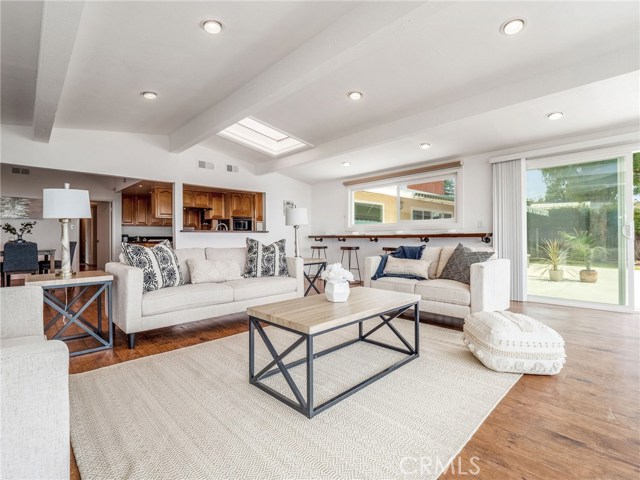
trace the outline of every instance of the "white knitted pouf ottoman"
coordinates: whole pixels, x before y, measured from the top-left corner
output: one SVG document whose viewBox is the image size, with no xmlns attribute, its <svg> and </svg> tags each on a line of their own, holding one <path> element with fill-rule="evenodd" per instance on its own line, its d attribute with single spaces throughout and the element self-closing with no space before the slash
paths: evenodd
<svg viewBox="0 0 640 480">
<path fill-rule="evenodd" d="M 557 332 L 537 320 L 522 314 L 513 313 L 508 311 L 496 312 L 479 312 L 467 316 L 463 327 L 464 335 L 464 342 L 472 353 L 487 367 L 495 371 L 504 372 L 549 375 L 555 375 L 560 371 L 565 361 L 564 340 Z"/>
</svg>

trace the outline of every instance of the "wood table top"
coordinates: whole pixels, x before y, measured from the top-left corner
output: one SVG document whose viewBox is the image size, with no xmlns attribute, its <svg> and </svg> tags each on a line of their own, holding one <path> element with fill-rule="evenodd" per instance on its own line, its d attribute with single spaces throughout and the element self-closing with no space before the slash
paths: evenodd
<svg viewBox="0 0 640 480">
<path fill-rule="evenodd" d="M 349 299 L 345 302 L 337 303 L 328 301 L 323 294 L 304 297 L 263 305 L 248 308 L 247 312 L 250 316 L 306 334 L 315 334 L 368 317 L 387 311 L 418 303 L 421 299 L 420 295 L 359 287 L 351 290 Z"/>
<path fill-rule="evenodd" d="M 74 273 L 71 278 L 63 278 L 55 274 L 51 274 L 29 275 L 25 277 L 25 284 L 40 286 L 44 287 L 60 285 L 61 286 L 82 284 L 84 283 L 113 281 L 113 276 L 112 275 L 100 270 L 96 270 L 94 271 L 85 271 Z"/>
</svg>

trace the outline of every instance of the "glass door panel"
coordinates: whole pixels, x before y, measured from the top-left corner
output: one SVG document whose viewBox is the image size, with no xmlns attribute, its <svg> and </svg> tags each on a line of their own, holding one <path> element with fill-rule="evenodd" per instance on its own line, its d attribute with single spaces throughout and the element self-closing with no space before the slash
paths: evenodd
<svg viewBox="0 0 640 480">
<path fill-rule="evenodd" d="M 624 218 L 624 158 L 606 160 L 527 170 L 527 209 L 528 295 L 580 302 L 619 305 L 626 305 L 626 244 L 623 236 Z"/>
</svg>

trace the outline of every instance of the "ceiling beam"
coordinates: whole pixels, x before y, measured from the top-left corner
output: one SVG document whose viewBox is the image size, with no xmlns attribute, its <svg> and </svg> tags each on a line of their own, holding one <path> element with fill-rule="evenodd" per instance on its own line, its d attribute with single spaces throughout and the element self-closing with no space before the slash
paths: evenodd
<svg viewBox="0 0 640 480">
<path fill-rule="evenodd" d="M 549 74 L 503 85 L 497 85 L 492 89 L 453 102 L 430 108 L 424 108 L 421 112 L 380 124 L 317 146 L 311 149 L 262 163 L 256 167 L 256 174 L 265 174 L 321 160 L 325 160 L 405 138 L 410 138 L 431 128 L 546 96 L 576 88 L 640 70 L 640 62 L 636 45 L 630 45 L 628 48 L 616 51 L 613 55 L 604 55 L 576 65 L 570 65 L 563 69 L 555 70 Z"/>
<path fill-rule="evenodd" d="M 347 64 L 352 60 L 365 53 L 366 45 L 376 38 L 404 25 L 411 21 L 412 13 L 417 9 L 430 9 L 434 12 L 449 7 L 446 2 L 371 2 L 353 8 L 318 35 L 308 41 L 221 101 L 177 129 L 170 134 L 170 150 L 179 153 L 197 144 L 242 119 L 257 112 L 298 91 L 310 83 Z"/>
<path fill-rule="evenodd" d="M 39 54 L 34 108 L 33 129 L 34 140 L 44 142 L 49 141 L 76 39 L 84 6 L 84 1 L 49 1 L 45 2 L 43 8 Z"/>
</svg>

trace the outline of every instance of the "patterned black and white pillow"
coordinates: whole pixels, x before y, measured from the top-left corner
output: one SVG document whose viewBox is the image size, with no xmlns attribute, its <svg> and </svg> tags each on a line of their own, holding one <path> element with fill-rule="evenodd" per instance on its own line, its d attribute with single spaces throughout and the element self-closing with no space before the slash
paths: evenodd
<svg viewBox="0 0 640 480">
<path fill-rule="evenodd" d="M 475 263 L 480 263 L 489 259 L 495 253 L 491 251 L 475 251 L 459 243 L 451 256 L 447 262 L 440 276 L 441 279 L 448 279 L 457 281 L 466 284 L 470 284 L 470 266 Z"/>
<path fill-rule="evenodd" d="M 288 276 L 285 248 L 285 240 L 283 239 L 270 245 L 264 245 L 254 239 L 246 238 L 247 250 L 247 263 L 244 278 L 272 276 Z"/>
<path fill-rule="evenodd" d="M 143 270 L 143 293 L 168 287 L 179 286 L 183 284 L 183 279 L 177 258 L 171 246 L 171 242 L 164 239 L 161 243 L 150 248 L 138 245 L 126 243 L 122 243 L 122 253 L 128 264 Z"/>
</svg>

